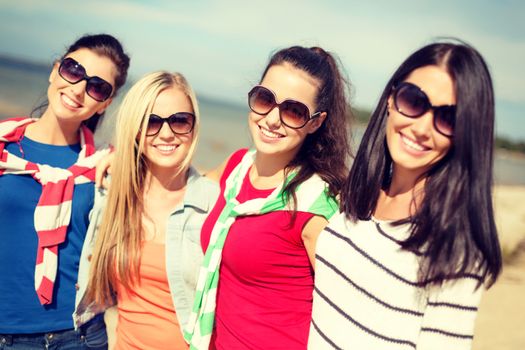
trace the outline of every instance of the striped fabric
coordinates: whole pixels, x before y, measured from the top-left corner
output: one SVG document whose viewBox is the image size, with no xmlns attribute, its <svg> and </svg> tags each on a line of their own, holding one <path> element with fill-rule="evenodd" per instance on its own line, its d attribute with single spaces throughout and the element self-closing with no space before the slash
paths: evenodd
<svg viewBox="0 0 525 350">
<path fill-rule="evenodd" d="M 470 349 L 473 336 L 474 323 L 483 288 L 475 289 L 479 277 L 472 275 L 464 275 L 444 283 L 441 287 L 425 286 L 417 282 L 417 277 L 420 257 L 414 253 L 400 249 L 399 242 L 407 238 L 409 233 L 409 224 L 394 227 L 387 222 L 375 220 L 352 222 L 346 219 L 343 213 L 334 216 L 317 241 L 315 283 L 312 322 L 310 330 L 309 349 L 412 350 L 446 350 Z"/>
<path fill-rule="evenodd" d="M 56 168 L 43 164 L 33 163 L 7 152 L 4 148 L 6 143 L 19 142 L 23 136 L 27 126 L 36 120 L 28 118 L 14 118 L 0 122 L 0 176 L 9 174 L 16 175 L 29 175 L 42 185 L 42 193 L 35 209 L 34 218 L 35 229 L 38 237 L 35 272 L 35 289 L 40 302 L 43 306 L 52 302 L 54 283 L 57 274 L 58 254 L 58 245 L 64 242 L 71 216 L 71 208 L 74 185 L 94 181 L 96 162 L 109 151 L 95 152 L 93 136 L 89 129 L 83 126 L 80 133 L 81 149 L 77 163 L 66 169 Z"/>
<path fill-rule="evenodd" d="M 244 156 L 240 162 L 234 169 L 226 181 L 224 193 L 226 204 L 217 221 L 212 231 L 208 248 L 206 252 L 199 276 L 193 309 L 184 334 L 185 338 L 190 344 L 190 349 L 208 349 L 214 324 L 217 288 L 219 281 L 219 271 L 222 255 L 222 250 L 230 227 L 234 222 L 237 216 L 254 215 L 260 215 L 274 211 L 283 210 L 293 210 L 293 206 L 286 201 L 282 191 L 284 184 L 291 180 L 294 175 L 290 175 L 286 181 L 278 187 L 266 198 L 258 198 L 239 204 L 236 198 L 246 175 L 253 163 L 256 150 L 250 150 Z M 337 203 L 333 198 L 328 196 L 326 183 L 319 176 L 313 176 L 298 187 L 296 194 L 298 211 L 308 212 L 329 218 L 339 209 Z"/>
</svg>

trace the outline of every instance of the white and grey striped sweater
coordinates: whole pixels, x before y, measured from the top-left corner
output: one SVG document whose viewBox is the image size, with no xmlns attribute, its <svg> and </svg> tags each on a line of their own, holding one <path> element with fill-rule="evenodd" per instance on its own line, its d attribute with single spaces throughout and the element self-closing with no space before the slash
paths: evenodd
<svg viewBox="0 0 525 350">
<path fill-rule="evenodd" d="M 445 283 L 440 287 L 423 287 L 416 282 L 420 257 L 414 253 L 400 249 L 399 242 L 408 236 L 409 225 L 393 226 L 383 221 L 372 220 L 353 223 L 345 218 L 345 214 L 336 214 L 319 237 L 316 250 L 316 265 L 313 310 L 308 349 L 405 350 L 415 349 L 420 350 L 443 350 L 470 349 L 473 336 L 474 323 L 483 288 L 475 289 L 478 281 L 475 276 L 467 275 Z"/>
</svg>

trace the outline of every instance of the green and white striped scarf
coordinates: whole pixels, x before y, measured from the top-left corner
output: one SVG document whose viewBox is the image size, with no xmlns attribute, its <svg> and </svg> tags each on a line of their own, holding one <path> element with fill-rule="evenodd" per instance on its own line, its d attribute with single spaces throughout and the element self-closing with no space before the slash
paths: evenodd
<svg viewBox="0 0 525 350">
<path fill-rule="evenodd" d="M 226 204 L 213 228 L 207 250 L 200 270 L 193 307 L 184 335 L 185 339 L 190 343 L 190 349 L 208 350 L 214 324 L 217 288 L 219 280 L 219 271 L 224 243 L 230 228 L 237 216 L 258 215 L 281 210 L 293 210 L 293 205 L 287 201 L 282 190 L 285 184 L 291 180 L 295 174 L 289 175 L 285 182 L 275 189 L 268 197 L 252 199 L 240 204 L 236 198 L 241 188 L 243 181 L 255 158 L 255 150 L 250 150 L 245 155 L 226 180 L 224 193 Z M 296 193 L 297 211 L 307 212 L 322 216 L 328 220 L 339 208 L 336 200 L 328 195 L 328 186 L 319 176 L 315 175 L 298 186 Z"/>
</svg>

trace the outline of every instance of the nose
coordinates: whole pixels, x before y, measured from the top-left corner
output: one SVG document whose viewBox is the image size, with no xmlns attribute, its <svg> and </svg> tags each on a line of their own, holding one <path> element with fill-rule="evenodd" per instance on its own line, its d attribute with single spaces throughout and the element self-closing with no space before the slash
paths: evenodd
<svg viewBox="0 0 525 350">
<path fill-rule="evenodd" d="M 160 130 L 158 134 L 159 137 L 163 139 L 170 139 L 174 137 L 175 135 L 171 129 L 168 123 L 168 122 L 165 121 L 162 125 Z"/>
<path fill-rule="evenodd" d="M 82 101 L 83 99 L 84 93 L 86 93 L 86 87 L 87 81 L 85 80 L 83 80 L 75 84 L 71 84 L 70 86 L 70 90 L 75 96 L 77 98 Z"/>
<path fill-rule="evenodd" d="M 280 127 L 281 126 L 280 111 L 278 106 L 276 106 L 265 116 L 265 121 L 267 125 L 270 129 L 276 129 Z"/>
<path fill-rule="evenodd" d="M 413 124 L 412 122 L 411 128 L 415 136 L 424 137 L 428 137 L 433 129 L 433 111 L 430 109 L 423 115 L 417 118 L 413 119 Z"/>
</svg>

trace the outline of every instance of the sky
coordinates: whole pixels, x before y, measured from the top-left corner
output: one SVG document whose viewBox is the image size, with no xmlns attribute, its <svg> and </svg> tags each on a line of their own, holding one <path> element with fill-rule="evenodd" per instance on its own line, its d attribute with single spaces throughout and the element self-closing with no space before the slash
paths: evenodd
<svg viewBox="0 0 525 350">
<path fill-rule="evenodd" d="M 130 75 L 134 80 L 149 72 L 162 69 L 181 72 L 186 76 L 198 94 L 227 102 L 245 103 L 247 93 L 252 85 L 256 84 L 272 52 L 291 45 L 320 46 L 338 56 L 352 85 L 352 103 L 361 108 L 372 109 L 391 74 L 410 53 L 440 37 L 457 37 L 471 44 L 480 51 L 488 63 L 494 83 L 496 98 L 496 129 L 498 134 L 516 140 L 525 140 L 525 51 L 525 2 L 520 0 L 459 0 L 379 1 L 329 0 L 308 1 L 286 0 L 249 1 L 243 0 L 148 0 L 102 0 L 78 1 L 0 0 L 0 54 L 14 56 L 41 62 L 51 62 L 62 54 L 66 47 L 83 34 L 106 32 L 118 37 L 132 57 Z"/>
</svg>

